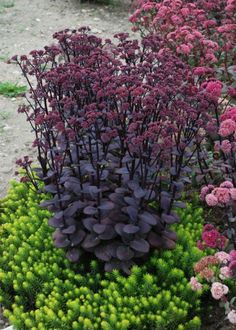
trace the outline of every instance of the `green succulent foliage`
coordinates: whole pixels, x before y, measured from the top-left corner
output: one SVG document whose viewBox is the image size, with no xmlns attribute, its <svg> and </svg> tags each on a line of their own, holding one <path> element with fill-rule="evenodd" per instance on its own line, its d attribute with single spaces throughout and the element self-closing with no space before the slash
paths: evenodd
<svg viewBox="0 0 236 330">
<path fill-rule="evenodd" d="M 196 241 L 200 236 L 202 228 L 202 209 L 194 206 L 195 202 L 188 204 L 186 209 L 180 211 L 182 222 L 175 227 L 178 235 L 178 243 L 175 251 L 154 252 L 142 266 L 133 266 L 130 277 L 125 276 L 115 270 L 111 273 L 104 273 L 100 264 L 95 259 L 79 264 L 72 264 L 65 257 L 63 250 L 54 248 L 51 236 L 52 230 L 47 224 L 51 212 L 41 209 L 38 205 L 42 199 L 47 199 L 46 195 L 37 195 L 32 189 L 21 183 L 12 182 L 12 187 L 5 199 L 0 202 L 0 301 L 5 307 L 5 315 L 18 330 L 30 329 L 35 330 L 72 330 L 92 330 L 96 329 L 109 330 L 136 330 L 143 329 L 152 330 L 166 329 L 189 330 L 200 329 L 200 293 L 193 292 L 188 284 L 192 271 L 193 264 L 203 256 L 203 252 L 196 248 Z"/>
</svg>

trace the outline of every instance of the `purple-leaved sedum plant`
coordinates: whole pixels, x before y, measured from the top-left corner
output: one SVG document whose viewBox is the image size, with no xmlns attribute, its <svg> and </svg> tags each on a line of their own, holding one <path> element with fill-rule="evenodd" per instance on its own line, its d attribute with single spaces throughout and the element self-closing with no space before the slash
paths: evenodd
<svg viewBox="0 0 236 330">
<path fill-rule="evenodd" d="M 35 134 L 34 144 L 38 153 L 38 160 L 41 168 L 39 176 L 45 183 L 45 190 L 53 194 L 53 198 L 42 204 L 46 207 L 55 213 L 48 223 L 55 228 L 53 237 L 57 247 L 66 249 L 68 258 L 77 263 L 82 255 L 94 255 L 105 264 L 105 270 L 110 271 L 115 268 L 121 269 L 127 273 L 136 260 L 146 257 L 151 250 L 158 248 L 175 248 L 176 234 L 168 229 L 168 225 L 178 221 L 178 217 L 172 208 L 185 206 L 179 201 L 184 185 L 189 182 L 190 164 L 193 160 L 196 146 L 204 137 L 202 128 L 208 119 L 209 104 L 199 87 L 195 85 L 190 68 L 169 51 L 159 51 L 161 47 L 158 37 L 153 36 L 145 37 L 140 44 L 137 40 L 129 40 L 127 34 L 117 34 L 118 43 L 114 44 L 109 40 L 104 41 L 88 33 L 88 28 L 82 28 L 77 31 L 66 30 L 53 34 L 58 43 L 38 51 L 32 51 L 29 56 L 14 57 L 13 61 L 18 63 L 30 87 L 30 94 L 27 105 L 20 107 L 19 111 L 25 113 Z"/>
</svg>

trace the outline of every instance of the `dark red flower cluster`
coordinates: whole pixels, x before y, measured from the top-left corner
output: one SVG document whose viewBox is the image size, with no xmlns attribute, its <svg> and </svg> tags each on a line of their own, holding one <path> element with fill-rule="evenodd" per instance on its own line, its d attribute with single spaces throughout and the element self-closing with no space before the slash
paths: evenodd
<svg viewBox="0 0 236 330">
<path fill-rule="evenodd" d="M 217 249 L 221 250 L 225 248 L 227 243 L 227 238 L 218 231 L 213 225 L 209 224 L 207 224 L 206 226 L 205 224 L 202 234 L 202 240 L 199 240 L 197 243 L 199 249 L 203 250 L 208 247 L 209 248 Z"/>
</svg>

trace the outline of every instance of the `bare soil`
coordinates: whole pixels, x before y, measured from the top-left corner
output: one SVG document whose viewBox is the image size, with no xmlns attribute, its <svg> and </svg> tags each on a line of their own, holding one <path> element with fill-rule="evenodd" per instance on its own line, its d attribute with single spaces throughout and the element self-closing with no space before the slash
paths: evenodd
<svg viewBox="0 0 236 330">
<path fill-rule="evenodd" d="M 81 26 L 89 26 L 94 34 L 100 37 L 111 38 L 116 32 L 127 32 L 131 31 L 131 27 L 128 18 L 129 3 L 116 3 L 109 5 L 97 5 L 94 3 L 81 4 L 79 0 L 0 0 L 0 82 L 8 81 L 25 85 L 26 84 L 18 68 L 13 65 L 9 65 L 5 63 L 6 59 L 16 54 L 27 54 L 33 49 L 41 49 L 44 45 L 53 43 L 52 34 L 55 32 L 67 28 L 77 28 Z M 16 159 L 26 155 L 33 156 L 34 151 L 31 147 L 33 136 L 23 114 L 17 114 L 17 107 L 25 101 L 20 97 L 14 98 L 7 98 L 0 95 L 0 198 L 5 195 L 9 186 L 9 180 L 14 177 Z M 6 4 L 10 4 L 9 8 Z"/>
</svg>

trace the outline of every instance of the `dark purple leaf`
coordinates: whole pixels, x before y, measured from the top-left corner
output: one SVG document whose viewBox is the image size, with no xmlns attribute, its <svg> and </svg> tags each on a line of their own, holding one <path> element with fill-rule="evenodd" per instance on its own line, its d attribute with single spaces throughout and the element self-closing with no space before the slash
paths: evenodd
<svg viewBox="0 0 236 330">
<path fill-rule="evenodd" d="M 125 202 L 129 205 L 134 206 L 136 209 L 138 205 L 136 200 L 134 198 L 128 197 L 124 197 Z"/>
<path fill-rule="evenodd" d="M 140 227 L 140 232 L 138 233 L 142 234 L 140 235 L 148 233 L 151 229 L 152 227 L 147 223 L 143 221 L 139 221 L 138 223 L 139 229 Z"/>
<path fill-rule="evenodd" d="M 145 240 L 141 238 L 140 239 L 136 239 L 130 242 L 130 247 L 136 251 L 146 253 L 150 252 L 149 251 L 150 247 L 149 243 Z"/>
<path fill-rule="evenodd" d="M 146 194 L 146 192 L 140 187 L 134 190 L 134 196 L 139 199 L 144 197 Z"/>
<path fill-rule="evenodd" d="M 176 219 L 173 215 L 169 214 L 162 213 L 161 218 L 162 220 L 168 224 L 171 224 L 176 223 Z"/>
<path fill-rule="evenodd" d="M 70 217 L 74 215 L 77 211 L 83 209 L 86 205 L 87 204 L 81 201 L 77 201 L 75 202 L 74 202 L 67 207 L 64 211 L 64 213 L 66 217 Z"/>
<path fill-rule="evenodd" d="M 74 248 L 70 249 L 66 254 L 66 257 L 72 262 L 77 262 L 79 259 L 82 253 L 80 252 L 82 251 L 76 248 Z"/>
<path fill-rule="evenodd" d="M 139 214 L 139 219 L 147 223 L 148 224 L 153 226 L 157 224 L 158 222 L 158 218 L 150 213 L 148 212 L 144 212 L 141 214 Z"/>
<path fill-rule="evenodd" d="M 54 184 L 48 184 L 50 185 L 46 185 L 44 188 L 46 192 L 53 193 L 57 193 L 57 186 Z"/>
<path fill-rule="evenodd" d="M 175 249 L 176 245 L 176 242 L 167 238 L 165 238 L 164 241 L 163 248 L 168 249 Z"/>
<path fill-rule="evenodd" d="M 76 226 L 74 225 L 72 225 L 62 230 L 62 233 L 65 234 L 73 234 L 76 230 Z"/>
<path fill-rule="evenodd" d="M 184 189 L 184 184 L 181 182 L 173 182 L 174 186 L 175 186 L 177 191 L 182 191 L 183 187 Z"/>
<path fill-rule="evenodd" d="M 106 211 L 112 210 L 114 207 L 114 203 L 110 201 L 103 201 L 98 208 L 101 210 Z"/>
<path fill-rule="evenodd" d="M 166 211 L 169 210 L 170 205 L 171 201 L 171 198 L 165 197 L 161 197 L 161 205 L 162 209 Z"/>
<path fill-rule="evenodd" d="M 144 199 L 147 200 L 154 200 L 156 196 L 155 192 L 152 190 L 145 190 L 145 194 Z"/>
<path fill-rule="evenodd" d="M 44 201 L 40 203 L 40 207 L 45 208 L 47 208 L 55 203 L 54 202 L 53 200 L 47 200 L 49 201 Z"/>
<path fill-rule="evenodd" d="M 131 180 L 127 182 L 128 187 L 132 190 L 134 191 L 139 189 L 140 187 L 138 183 L 139 182 L 133 181 L 135 180 Z"/>
<path fill-rule="evenodd" d="M 115 230 L 121 237 L 123 233 L 123 227 L 124 229 L 125 225 L 124 223 L 117 223 L 115 226 Z"/>
<path fill-rule="evenodd" d="M 59 248 L 63 248 L 69 246 L 71 242 L 70 241 L 69 239 L 68 241 L 67 235 L 62 235 L 61 233 L 57 232 L 56 234 L 55 232 L 54 239 L 54 245 Z"/>
<path fill-rule="evenodd" d="M 100 180 L 106 180 L 108 178 L 109 172 L 108 170 L 103 170 L 101 176 L 100 175 Z"/>
<path fill-rule="evenodd" d="M 72 225 L 76 225 L 76 221 L 75 218 L 71 217 L 69 217 L 65 219 L 65 224 L 69 226 Z"/>
<path fill-rule="evenodd" d="M 90 174 L 95 174 L 96 172 L 96 171 L 92 165 L 91 164 L 87 164 L 84 168 L 86 172 L 88 172 Z"/>
<path fill-rule="evenodd" d="M 129 172 L 127 168 L 125 167 L 117 169 L 115 171 L 116 174 L 122 174 L 120 175 L 129 174 Z"/>
<path fill-rule="evenodd" d="M 111 225 L 107 225 L 105 231 L 101 234 L 99 236 L 100 239 L 104 240 L 108 240 L 112 239 L 117 236 L 117 234 Z"/>
<path fill-rule="evenodd" d="M 91 231 L 93 230 L 93 226 L 98 222 L 95 218 L 86 218 L 82 219 L 82 222 L 84 226 L 87 230 Z"/>
<path fill-rule="evenodd" d="M 127 224 L 129 225 L 125 225 L 123 228 L 123 232 L 125 232 L 127 234 L 133 234 L 137 233 L 140 229 L 139 227 L 131 224 Z"/>
<path fill-rule="evenodd" d="M 106 217 L 101 219 L 101 223 L 105 225 L 114 225 L 114 219 L 113 218 L 111 219 L 110 217 Z"/>
<path fill-rule="evenodd" d="M 82 246 L 85 250 L 89 250 L 89 249 L 93 248 L 99 244 L 101 240 L 99 238 L 96 234 L 87 234 L 82 244 Z"/>
<path fill-rule="evenodd" d="M 115 269 L 119 270 L 121 267 L 121 263 L 117 261 L 113 260 L 109 262 L 107 262 L 106 261 L 105 266 L 104 268 L 106 272 L 111 272 Z"/>
<path fill-rule="evenodd" d="M 127 189 L 123 188 L 117 188 L 116 187 L 115 192 L 119 194 L 123 194 L 127 192 Z"/>
<path fill-rule="evenodd" d="M 123 195 L 116 193 L 112 193 L 109 195 L 109 199 L 116 204 L 123 206 L 125 205 L 124 199 Z"/>
<path fill-rule="evenodd" d="M 104 224 L 95 224 L 93 227 L 93 231 L 98 234 L 100 234 L 104 233 L 104 230 L 105 232 L 107 226 Z"/>
<path fill-rule="evenodd" d="M 186 206 L 187 205 L 183 202 L 179 201 L 175 201 L 173 204 L 174 207 L 180 208 L 184 209 Z"/>
<path fill-rule="evenodd" d="M 71 246 L 75 246 L 81 243 L 85 237 L 86 235 L 86 233 L 82 230 L 77 230 L 77 231 L 69 236 L 71 242 Z"/>
<path fill-rule="evenodd" d="M 158 235 L 158 234 L 152 231 L 151 231 L 148 236 L 148 241 L 153 248 L 158 248 L 158 249 L 163 247 L 164 243 L 162 236 Z"/>
<path fill-rule="evenodd" d="M 97 208 L 96 208 L 92 206 L 88 206 L 86 207 L 85 207 L 83 211 L 85 213 L 83 214 L 89 215 L 93 215 L 97 213 Z"/>
<path fill-rule="evenodd" d="M 177 234 L 175 232 L 171 231 L 168 231 L 166 230 L 162 232 L 163 237 L 165 237 L 171 240 L 176 241 L 177 239 Z"/>
<path fill-rule="evenodd" d="M 63 213 L 62 211 L 57 213 L 53 216 L 53 217 L 49 219 L 48 224 L 53 227 L 57 228 L 59 227 L 63 227 L 64 225 L 64 220 Z"/>
<path fill-rule="evenodd" d="M 62 196 L 61 197 L 61 198 L 57 200 L 61 202 L 66 202 L 71 200 L 71 195 L 67 194 Z"/>
<path fill-rule="evenodd" d="M 138 213 L 138 209 L 132 206 L 128 206 L 126 209 L 126 211 L 129 216 L 131 220 L 135 222 L 137 219 Z"/>
<path fill-rule="evenodd" d="M 111 259 L 110 249 L 109 245 L 105 246 L 100 246 L 95 249 L 95 254 L 97 258 L 103 261 L 110 261 Z"/>
<path fill-rule="evenodd" d="M 117 255 L 118 259 L 123 260 L 121 261 L 125 260 L 126 261 L 132 259 L 134 257 L 134 253 L 132 249 L 130 249 L 130 247 L 124 245 L 117 247 Z"/>
<path fill-rule="evenodd" d="M 101 189 L 96 186 L 89 186 L 89 188 L 88 189 L 90 194 L 97 194 L 102 191 L 101 190 Z"/>
</svg>

